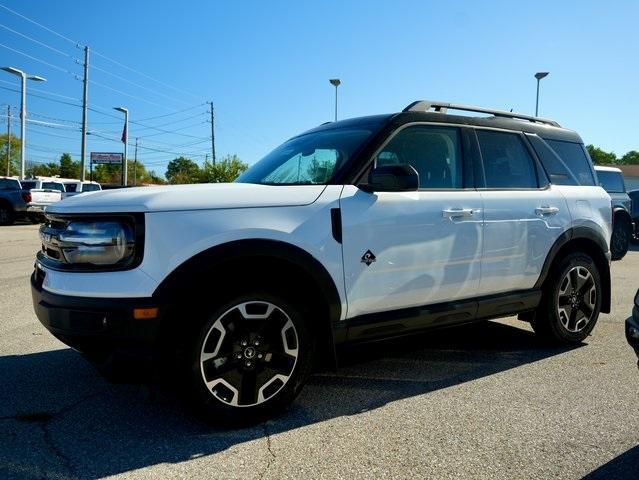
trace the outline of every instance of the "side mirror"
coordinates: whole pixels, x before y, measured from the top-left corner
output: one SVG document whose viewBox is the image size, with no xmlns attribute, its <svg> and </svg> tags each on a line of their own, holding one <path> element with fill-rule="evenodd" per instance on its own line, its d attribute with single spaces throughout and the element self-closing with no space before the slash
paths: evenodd
<svg viewBox="0 0 639 480">
<path fill-rule="evenodd" d="M 419 188 L 419 174 L 410 164 L 397 164 L 389 165 L 379 166 L 370 171 L 368 184 L 360 186 L 366 191 L 397 192 L 417 191 Z"/>
</svg>

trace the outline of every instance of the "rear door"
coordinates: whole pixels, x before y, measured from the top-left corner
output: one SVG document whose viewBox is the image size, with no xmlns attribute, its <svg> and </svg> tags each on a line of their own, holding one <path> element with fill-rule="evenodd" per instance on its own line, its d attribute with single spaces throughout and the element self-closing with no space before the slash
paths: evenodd
<svg viewBox="0 0 639 480">
<path fill-rule="evenodd" d="M 427 125 L 411 125 L 394 134 L 376 156 L 376 165 L 408 163 L 416 169 L 420 177 L 420 190 L 413 192 L 380 192 L 368 193 L 354 186 L 345 186 L 340 202 L 343 228 L 343 255 L 346 293 L 348 302 L 348 317 L 475 297 L 479 285 L 480 259 L 482 247 L 482 216 L 480 195 L 473 187 L 467 159 L 469 137 L 462 128 Z"/>
<path fill-rule="evenodd" d="M 480 296 L 533 288 L 539 277 L 545 260 L 552 246 L 561 234 L 570 227 L 571 219 L 565 199 L 558 188 L 551 185 L 523 134 L 498 130 L 476 128 L 483 169 L 483 188 L 479 188 L 484 208 L 484 241 L 481 277 L 478 292 Z"/>
</svg>

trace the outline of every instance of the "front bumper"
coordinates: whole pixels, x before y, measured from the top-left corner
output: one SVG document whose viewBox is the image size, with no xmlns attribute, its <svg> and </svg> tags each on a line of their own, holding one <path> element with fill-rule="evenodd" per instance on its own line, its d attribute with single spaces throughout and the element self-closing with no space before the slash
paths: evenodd
<svg viewBox="0 0 639 480">
<path fill-rule="evenodd" d="M 31 277 L 31 286 L 34 309 L 39 320 L 53 335 L 67 345 L 81 352 L 95 364 L 104 375 L 120 379 L 149 374 L 153 371 L 161 321 L 164 309 L 160 307 L 156 318 L 148 319 L 135 319 L 133 313 L 136 308 L 159 307 L 151 298 L 93 298 L 77 297 L 55 294 L 43 289 L 42 284 L 46 273 L 37 266 Z"/>
<path fill-rule="evenodd" d="M 633 348 L 639 359 L 639 293 L 639 291 L 635 300 L 635 304 L 633 309 L 632 316 L 626 320 L 625 329 L 626 337 L 628 342 Z M 638 364 L 639 367 L 639 361 Z"/>
</svg>

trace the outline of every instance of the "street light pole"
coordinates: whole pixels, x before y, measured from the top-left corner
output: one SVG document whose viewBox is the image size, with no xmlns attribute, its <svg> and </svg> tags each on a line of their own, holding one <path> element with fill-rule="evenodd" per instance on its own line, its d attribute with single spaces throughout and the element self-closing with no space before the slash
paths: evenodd
<svg viewBox="0 0 639 480">
<path fill-rule="evenodd" d="M 335 88 L 335 112 L 334 119 L 335 123 L 337 121 L 338 105 L 338 87 L 341 83 L 342 82 L 338 79 L 330 79 L 329 81 Z"/>
<path fill-rule="evenodd" d="M 136 137 L 135 140 L 135 144 L 134 163 L 134 186 L 137 186 L 137 162 L 138 142 L 138 137 Z"/>
<path fill-rule="evenodd" d="M 538 72 L 534 75 L 537 80 L 536 104 L 535 112 L 535 116 L 538 116 L 539 96 L 540 82 L 540 80 L 546 77 L 549 73 L 550 72 Z"/>
<path fill-rule="evenodd" d="M 17 76 L 21 77 L 21 115 L 20 113 L 21 121 L 21 161 L 19 179 L 23 180 L 25 175 L 26 153 L 26 80 L 41 81 L 46 81 L 46 79 L 42 77 L 33 75 L 29 75 L 22 71 L 12 67 L 2 67 L 2 70 Z"/>
<path fill-rule="evenodd" d="M 11 124 L 12 120 L 11 115 L 11 109 L 10 105 L 7 105 L 7 175 L 5 176 L 10 177 L 11 154 Z"/>
<path fill-rule="evenodd" d="M 126 187 L 128 179 L 127 165 L 128 145 L 128 116 L 129 112 L 127 108 L 123 107 L 114 107 L 115 110 L 124 113 L 125 118 L 125 122 L 123 134 L 124 150 L 124 155 L 122 167 L 122 174 L 121 178 L 122 186 Z"/>
</svg>

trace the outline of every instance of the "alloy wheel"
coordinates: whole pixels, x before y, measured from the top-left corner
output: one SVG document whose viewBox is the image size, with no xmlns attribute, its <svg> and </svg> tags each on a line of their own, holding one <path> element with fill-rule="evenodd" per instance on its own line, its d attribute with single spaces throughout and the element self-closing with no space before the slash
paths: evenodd
<svg viewBox="0 0 639 480">
<path fill-rule="evenodd" d="M 285 311 L 272 303 L 260 301 L 239 303 L 222 314 L 213 323 L 206 335 L 200 351 L 200 369 L 203 381 L 208 391 L 219 400 L 233 407 L 248 407 L 261 404 L 273 397 L 287 384 L 296 366 L 299 353 L 299 340 L 295 326 Z"/>
<path fill-rule="evenodd" d="M 597 293 L 594 279 L 590 271 L 585 266 L 577 266 L 570 269 L 564 276 L 561 282 L 558 295 L 557 312 L 561 323 L 566 330 L 572 333 L 576 333 L 582 331 L 589 323 L 594 313 L 597 298 L 596 297 Z"/>
</svg>

